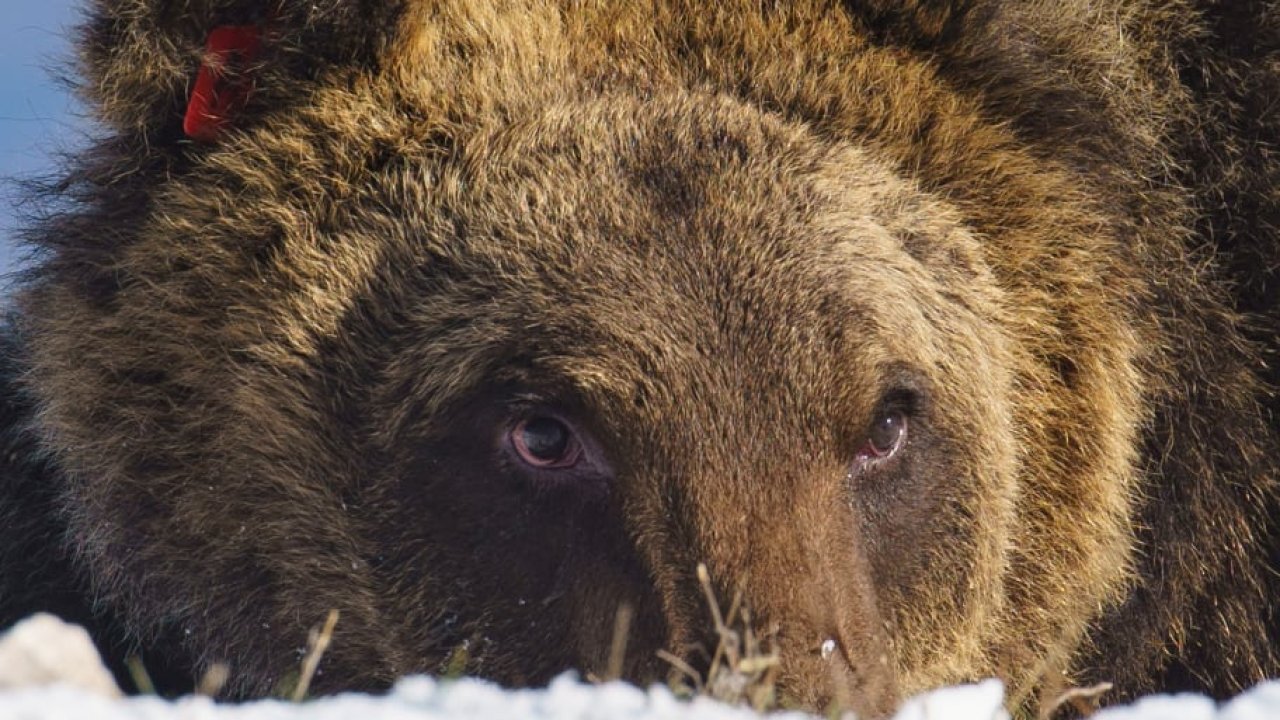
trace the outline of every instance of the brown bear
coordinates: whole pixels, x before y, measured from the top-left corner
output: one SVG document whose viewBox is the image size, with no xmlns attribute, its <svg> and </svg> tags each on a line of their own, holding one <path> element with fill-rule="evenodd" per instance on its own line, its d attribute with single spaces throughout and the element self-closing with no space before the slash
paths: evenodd
<svg viewBox="0 0 1280 720">
<path fill-rule="evenodd" d="M 315 689 L 381 688 L 400 675 L 455 667 L 511 685 L 537 684 L 567 669 L 609 675 L 621 607 L 631 610 L 617 672 L 640 683 L 664 679 L 675 664 L 703 673 L 717 638 L 697 567 L 705 563 L 718 604 L 738 598 L 764 650 L 777 656 L 776 689 L 782 702 L 882 714 L 915 690 L 994 675 L 1006 680 L 1011 705 L 1047 707 L 1063 687 L 1109 681 L 1112 700 L 1155 689 L 1232 693 L 1280 670 L 1280 436 L 1276 422 L 1280 309 L 1280 10 L 1274 2 L 1189 0 L 727 0 L 506 0 L 96 0 L 80 36 L 82 91 L 101 124 L 100 139 L 76 158 L 27 237 L 39 259 L 16 295 L 5 347 L 3 482 L 0 493 L 0 622 L 43 608 L 88 623 L 113 658 L 137 652 L 153 674 L 181 689 L 215 662 L 231 666 L 230 697 L 268 694 L 298 668 L 308 632 L 334 608 L 341 614 Z"/>
</svg>

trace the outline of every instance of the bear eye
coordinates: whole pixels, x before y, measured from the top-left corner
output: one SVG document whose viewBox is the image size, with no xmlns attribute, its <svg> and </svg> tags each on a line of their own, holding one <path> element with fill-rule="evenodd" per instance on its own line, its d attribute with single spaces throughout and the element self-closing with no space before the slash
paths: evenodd
<svg viewBox="0 0 1280 720">
<path fill-rule="evenodd" d="M 865 441 L 856 458 L 856 467 L 861 470 L 888 459 L 896 454 L 905 444 L 907 434 L 908 422 L 906 414 L 900 411 L 889 411 L 881 414 L 872 425 Z"/>
<path fill-rule="evenodd" d="M 906 416 L 900 412 L 890 412 L 879 417 L 870 432 L 867 443 L 867 449 L 877 457 L 885 457 L 896 451 L 905 437 L 907 422 Z"/>
<path fill-rule="evenodd" d="M 535 468 L 568 468 L 576 465 L 582 453 L 582 446 L 571 429 L 562 421 L 553 417 L 539 416 L 520 421 L 512 428 L 509 434 L 510 442 L 517 455 L 522 461 Z"/>
</svg>

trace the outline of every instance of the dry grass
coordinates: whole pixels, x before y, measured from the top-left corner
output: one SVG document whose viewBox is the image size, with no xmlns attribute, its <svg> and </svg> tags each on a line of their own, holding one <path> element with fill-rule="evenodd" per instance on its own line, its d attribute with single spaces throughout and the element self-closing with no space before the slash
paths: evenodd
<svg viewBox="0 0 1280 720">
<path fill-rule="evenodd" d="M 337 609 L 329 611 L 327 618 L 321 626 L 313 628 L 309 631 L 307 651 L 294 681 L 292 675 L 284 679 L 273 695 L 287 697 L 296 702 L 306 699 L 312 681 L 325 652 L 330 645 L 339 615 Z M 231 676 L 231 668 L 225 663 L 213 663 L 203 674 L 193 688 L 193 694 L 201 696 L 216 697 L 226 685 Z M 154 683 L 141 658 L 135 654 L 125 659 L 126 669 L 139 695 L 157 695 Z"/>
<path fill-rule="evenodd" d="M 1112 683 L 1105 682 L 1087 687 L 1062 687 L 1065 683 L 1060 684 L 1060 688 L 1053 689 L 1054 697 L 1052 701 L 1043 703 L 1038 714 L 1039 720 L 1047 720 L 1065 715 L 1079 717 L 1088 717 L 1099 710 L 1102 702 L 1102 697 L 1113 688 Z"/>
<path fill-rule="evenodd" d="M 659 656 L 672 665 L 677 673 L 676 690 L 682 694 L 703 695 L 731 704 L 746 704 L 760 713 L 777 707 L 776 682 L 779 660 L 777 654 L 768 648 L 766 639 L 756 636 L 749 608 L 742 602 L 741 587 L 737 590 L 726 612 L 722 612 L 705 564 L 698 564 L 697 575 L 709 608 L 717 636 L 717 646 L 712 654 L 705 676 L 679 657 L 665 650 L 659 652 Z"/>
<path fill-rule="evenodd" d="M 194 694 L 209 697 L 215 697 L 225 686 L 230 676 L 230 667 L 223 663 L 215 663 L 207 669 L 196 686 Z"/>
<path fill-rule="evenodd" d="M 292 701 L 299 702 L 306 698 L 312 680 L 318 668 L 319 663 L 330 643 L 339 617 L 337 609 L 330 609 L 323 627 L 311 629 L 308 639 L 308 649 L 304 658 L 299 679 L 291 695 Z"/>
<path fill-rule="evenodd" d="M 154 684 L 140 656 L 135 655 L 131 655 L 125 659 L 126 668 L 138 694 L 143 695 L 156 695 L 156 690 Z"/>
<path fill-rule="evenodd" d="M 627 645 L 627 641 L 634 612 L 630 605 L 624 603 L 618 609 L 616 614 L 605 680 L 609 681 L 621 679 Z"/>
</svg>

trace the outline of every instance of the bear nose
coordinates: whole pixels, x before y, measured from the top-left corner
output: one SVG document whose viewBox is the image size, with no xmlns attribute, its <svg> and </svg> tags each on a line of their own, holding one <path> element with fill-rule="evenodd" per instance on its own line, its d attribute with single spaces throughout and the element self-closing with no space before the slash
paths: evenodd
<svg viewBox="0 0 1280 720">
<path fill-rule="evenodd" d="M 755 640 L 759 653 L 773 658 L 775 664 L 770 676 L 778 702 L 819 711 L 851 710 L 864 719 L 890 715 L 899 700 L 898 684 L 872 573 L 856 522 L 831 508 L 835 507 L 826 493 L 794 493 L 791 503 L 751 503 L 733 497 L 734 508 L 699 504 L 685 527 L 693 533 L 668 546 L 679 560 L 664 565 L 705 563 L 706 571 L 688 572 L 684 581 L 676 581 L 663 592 L 669 648 L 698 668 L 697 653 L 679 652 L 696 644 L 710 657 L 723 641 L 724 627 L 737 634 L 740 650 L 748 631 Z"/>
<path fill-rule="evenodd" d="M 886 718 L 896 709 L 899 699 L 893 671 L 879 642 L 870 646 L 848 638 L 849 633 L 836 633 L 841 639 L 829 637 L 816 644 L 798 636 L 794 644 L 783 641 L 779 647 L 780 671 L 776 680 L 775 694 L 783 704 L 797 703 L 823 713 L 852 711 L 859 718 Z"/>
<path fill-rule="evenodd" d="M 809 583 L 802 597 L 791 596 L 776 604 L 761 596 L 753 601 L 778 607 L 769 613 L 779 618 L 771 624 L 776 630 L 774 643 L 779 663 L 775 689 L 778 699 L 785 704 L 799 704 L 819 712 L 852 711 L 860 718 L 885 717 L 892 713 L 899 701 L 896 679 L 879 615 L 873 605 L 851 595 L 845 588 L 833 587 L 818 581 Z"/>
<path fill-rule="evenodd" d="M 897 706 L 899 698 L 895 674 L 877 612 L 844 589 L 824 584 L 820 576 L 808 579 L 788 577 L 779 582 L 739 583 L 730 596 L 726 583 L 709 583 L 704 565 L 699 567 L 700 601 L 713 607 L 667 621 L 680 645 L 690 650 L 680 660 L 704 681 L 712 695 L 724 700 L 757 703 L 762 696 L 771 696 L 781 707 L 802 707 L 821 713 L 852 711 L 860 718 L 888 717 Z"/>
</svg>

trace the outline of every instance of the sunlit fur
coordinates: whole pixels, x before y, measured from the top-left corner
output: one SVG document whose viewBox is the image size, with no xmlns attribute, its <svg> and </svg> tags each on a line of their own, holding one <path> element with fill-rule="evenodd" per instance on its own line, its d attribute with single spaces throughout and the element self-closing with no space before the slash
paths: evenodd
<svg viewBox="0 0 1280 720">
<path fill-rule="evenodd" d="M 1124 1 L 820 2 L 284 1 L 274 14 L 249 103 L 215 145 L 183 139 L 180 116 L 210 28 L 255 20 L 253 2 L 97 0 L 80 39 L 83 91 L 104 132 L 69 172 L 69 209 L 30 229 L 42 260 L 17 297 L 8 444 L 48 464 L 37 471 L 12 458 L 0 501 L 40 516 L 38 553 L 75 560 L 46 583 L 96 607 L 99 637 L 117 653 L 130 644 L 179 675 L 228 661 L 235 695 L 265 694 L 296 669 L 307 632 L 335 607 L 342 615 L 315 689 L 376 688 L 409 671 L 442 671 L 464 643 L 469 671 L 513 684 L 541 682 L 567 667 L 603 675 L 618 605 L 637 610 L 624 673 L 639 682 L 664 678 L 659 648 L 696 661 L 711 626 L 693 569 L 704 561 L 724 599 L 738 588 L 780 656 L 779 694 L 818 709 L 835 700 L 875 714 L 927 686 L 1000 675 L 1016 705 L 1074 684 L 1114 681 L 1113 699 L 1148 690 L 1194 688 L 1224 695 L 1278 671 L 1277 420 L 1272 420 L 1279 276 L 1280 13 L 1271 2 Z M 615 473 L 604 488 L 537 491 L 498 483 L 485 442 L 495 412 L 525 396 L 575 414 Z M 898 463 L 876 476 L 848 472 L 885 391 L 904 381 L 921 399 Z M 41 601 L 7 569 L 5 618 Z M 828 662 L 816 649 L 829 636 L 840 640 L 843 662 Z"/>
</svg>

